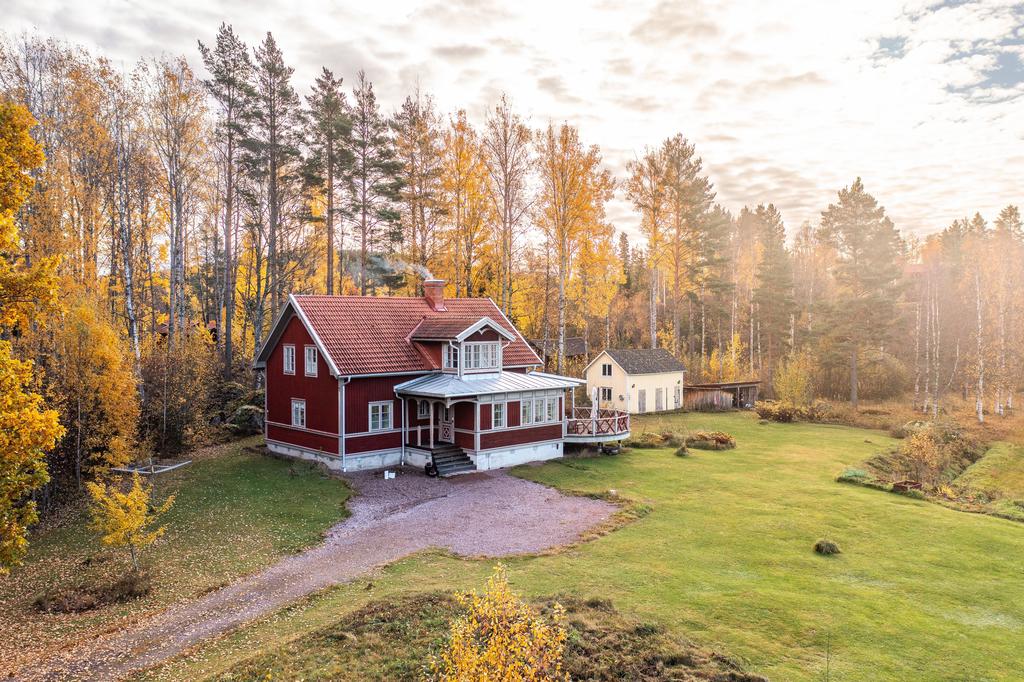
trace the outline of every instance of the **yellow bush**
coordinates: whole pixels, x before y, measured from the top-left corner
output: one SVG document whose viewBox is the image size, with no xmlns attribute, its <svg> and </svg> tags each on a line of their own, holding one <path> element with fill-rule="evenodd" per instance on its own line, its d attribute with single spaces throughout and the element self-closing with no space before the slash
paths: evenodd
<svg viewBox="0 0 1024 682">
<path fill-rule="evenodd" d="M 504 568 L 499 565 L 488 580 L 483 595 L 474 592 L 456 597 L 468 612 L 451 623 L 448 647 L 432 662 L 433 678 L 442 682 L 545 682 L 566 681 L 570 678 L 561 668 L 566 635 L 563 610 L 556 604 L 550 622 L 512 594 Z"/>
<path fill-rule="evenodd" d="M 173 506 L 175 495 L 170 495 L 159 508 L 151 506 L 152 486 L 144 485 L 137 472 L 132 475 L 131 487 L 125 492 L 120 491 L 120 481 L 115 480 L 109 484 L 88 482 L 86 486 L 92 499 L 90 510 L 93 528 L 102 534 L 101 542 L 109 547 L 128 547 L 134 570 L 138 571 L 138 552 L 158 539 L 165 531 L 165 526 L 157 526 L 157 521 Z"/>
</svg>

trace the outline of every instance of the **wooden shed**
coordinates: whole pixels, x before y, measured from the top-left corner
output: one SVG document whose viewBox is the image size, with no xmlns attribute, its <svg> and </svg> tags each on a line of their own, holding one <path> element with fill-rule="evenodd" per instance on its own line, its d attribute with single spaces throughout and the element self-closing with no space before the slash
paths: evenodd
<svg viewBox="0 0 1024 682">
<path fill-rule="evenodd" d="M 739 381 L 728 382 L 693 384 L 687 386 L 684 401 L 686 410 L 697 411 L 709 411 L 733 409 L 747 409 L 752 408 L 757 398 L 760 381 Z"/>
</svg>

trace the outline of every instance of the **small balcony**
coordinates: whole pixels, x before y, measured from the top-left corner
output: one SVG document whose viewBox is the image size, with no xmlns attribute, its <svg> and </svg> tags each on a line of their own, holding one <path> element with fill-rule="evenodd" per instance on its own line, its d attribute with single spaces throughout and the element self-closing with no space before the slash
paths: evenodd
<svg viewBox="0 0 1024 682">
<path fill-rule="evenodd" d="M 567 418 L 565 441 L 575 443 L 601 443 L 622 440 L 630 437 L 630 415 L 622 411 L 606 409 L 597 409 L 578 407 L 571 410 L 571 414 Z"/>
</svg>

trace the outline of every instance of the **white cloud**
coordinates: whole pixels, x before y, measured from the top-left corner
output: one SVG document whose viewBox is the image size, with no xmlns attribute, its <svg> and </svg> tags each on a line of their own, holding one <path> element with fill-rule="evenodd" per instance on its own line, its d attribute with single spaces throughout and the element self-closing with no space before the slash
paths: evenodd
<svg viewBox="0 0 1024 682">
<path fill-rule="evenodd" d="M 303 93 L 323 64 L 350 80 L 364 67 L 385 107 L 395 107 L 417 82 L 446 110 L 463 107 L 479 122 L 499 92 L 506 91 L 535 127 L 565 119 L 580 126 L 584 140 L 602 145 L 609 168 L 620 172 L 632 156 L 678 131 L 694 141 L 724 205 L 735 211 L 745 204 L 775 201 L 791 229 L 804 220 L 814 221 L 838 190 L 859 175 L 903 230 L 920 234 L 943 228 L 951 219 L 979 210 L 991 218 L 1005 203 L 1022 201 L 1018 180 L 1024 165 L 1024 78 L 1002 54 L 1022 55 L 1024 4 L 998 1 L 959 2 L 867 0 L 859 3 L 741 0 L 730 2 L 557 2 L 533 0 L 511 4 L 492 0 L 360 3 L 307 2 L 293 8 L 254 9 L 242 0 L 80 3 L 51 0 L 13 0 L 4 24 L 10 30 L 32 27 L 82 43 L 125 64 L 159 52 L 183 53 L 198 66 L 195 40 L 212 41 L 219 22 L 228 21 L 253 45 L 270 29 L 296 69 L 296 86 Z M 632 230 L 636 220 L 622 198 L 609 212 L 623 229 Z"/>
</svg>

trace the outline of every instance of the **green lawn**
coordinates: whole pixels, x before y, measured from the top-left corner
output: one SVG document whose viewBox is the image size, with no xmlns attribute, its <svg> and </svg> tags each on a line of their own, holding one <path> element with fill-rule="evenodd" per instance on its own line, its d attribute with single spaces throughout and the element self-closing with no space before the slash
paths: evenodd
<svg viewBox="0 0 1024 682">
<path fill-rule="evenodd" d="M 33 535 L 27 560 L 8 577 L 0 580 L 0 632 L 0 676 L 17 668 L 18 662 L 72 643 L 77 639 L 115 628 L 134 617 L 211 590 L 319 541 L 324 531 L 344 517 L 349 490 L 340 480 L 327 478 L 311 466 L 280 461 L 248 452 L 244 446 L 259 443 L 258 438 L 197 451 L 193 464 L 157 478 L 157 500 L 174 491 L 178 497 L 165 518 L 166 535 L 143 553 L 143 564 L 153 572 L 155 590 L 147 598 L 77 614 L 41 614 L 31 607 L 33 597 L 49 585 L 69 586 L 88 581 L 103 580 L 128 569 L 125 551 L 101 548 L 83 513 L 75 514 L 56 527 Z"/>
<path fill-rule="evenodd" d="M 1003 442 L 995 444 L 984 457 L 967 468 L 954 482 L 957 487 L 972 495 L 982 494 L 990 500 L 988 507 L 993 511 L 1008 517 L 1024 521 L 1024 446 Z"/>
<path fill-rule="evenodd" d="M 560 554 L 507 561 L 514 587 L 531 598 L 563 593 L 610 598 L 621 611 L 732 655 L 773 680 L 821 680 L 830 645 L 832 680 L 1019 680 L 1024 635 L 1024 525 L 953 510 L 935 504 L 833 481 L 843 467 L 857 465 L 892 440 L 880 433 L 836 426 L 760 424 L 750 414 L 686 415 L 637 420 L 633 430 L 723 429 L 737 437 L 737 449 L 675 457 L 670 449 L 633 451 L 616 457 L 556 462 L 516 470 L 522 476 L 572 491 L 602 492 L 610 489 L 653 508 L 649 515 L 615 532 Z M 220 672 L 242 660 L 337 621 L 341 615 L 378 598 L 433 589 L 480 587 L 493 562 L 463 560 L 430 551 L 394 565 L 369 579 L 326 591 L 211 644 L 150 674 L 152 678 L 172 679 Z M 813 554 L 812 545 L 822 536 L 837 540 L 844 553 L 830 559 Z"/>
</svg>

